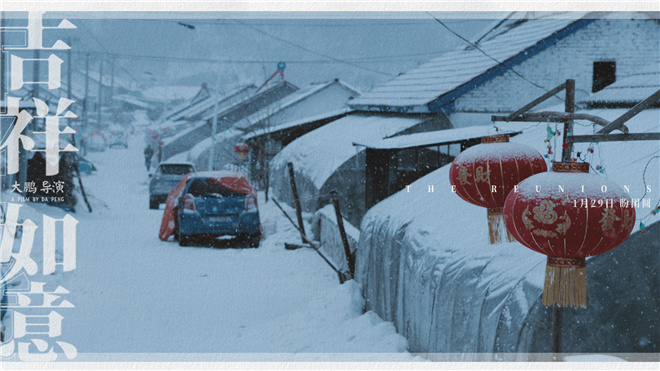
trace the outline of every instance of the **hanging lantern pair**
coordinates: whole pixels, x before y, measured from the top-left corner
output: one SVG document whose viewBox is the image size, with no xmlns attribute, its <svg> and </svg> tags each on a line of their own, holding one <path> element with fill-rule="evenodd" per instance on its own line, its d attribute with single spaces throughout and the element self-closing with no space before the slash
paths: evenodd
<svg viewBox="0 0 660 371">
<path fill-rule="evenodd" d="M 451 183 L 457 195 L 469 203 L 488 209 L 489 240 L 491 244 L 503 242 L 504 236 L 510 241 L 514 241 L 513 237 L 506 231 L 502 213 L 505 200 L 510 191 L 521 181 L 535 174 L 547 171 L 547 165 L 540 153 L 530 147 L 516 143 L 510 143 L 508 135 L 497 135 L 482 138 L 482 143 L 467 149 L 459 154 L 452 163 L 449 175 Z"/>
<path fill-rule="evenodd" d="M 240 160 L 246 160 L 246 156 L 249 151 L 249 147 L 247 144 L 243 143 L 239 143 L 234 146 L 234 151 L 237 153 Z"/>
<path fill-rule="evenodd" d="M 506 227 L 515 239 L 530 249 L 548 256 L 547 261 L 542 301 L 545 306 L 578 307 L 586 307 L 586 258 L 607 252 L 625 241 L 633 229 L 635 220 L 635 210 L 631 200 L 622 188 L 603 177 L 589 173 L 589 163 L 561 162 L 554 162 L 550 172 L 534 175 L 522 181 L 517 188 L 517 192 L 512 192 L 507 196 L 504 207 L 504 212 Z"/>
</svg>

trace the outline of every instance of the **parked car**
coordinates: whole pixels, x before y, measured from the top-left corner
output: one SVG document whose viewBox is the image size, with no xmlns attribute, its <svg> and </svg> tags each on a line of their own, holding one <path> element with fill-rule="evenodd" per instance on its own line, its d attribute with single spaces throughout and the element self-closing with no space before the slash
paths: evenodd
<svg viewBox="0 0 660 371">
<path fill-rule="evenodd" d="M 161 203 L 165 203 L 169 192 L 175 187 L 187 173 L 195 172 L 196 170 L 195 166 L 191 163 L 179 162 L 163 163 L 159 164 L 155 172 L 151 175 L 151 179 L 149 187 L 150 194 L 149 201 L 149 209 L 158 209 Z"/>
<path fill-rule="evenodd" d="M 119 146 L 121 146 L 125 148 L 128 148 L 128 134 L 124 131 L 112 131 L 110 135 L 110 139 L 108 142 L 108 147 Z"/>
<path fill-rule="evenodd" d="M 221 171 L 219 172 L 206 172 L 187 174 L 171 192 L 168 199 L 162 222 L 159 236 L 161 240 L 166 240 L 172 235 L 178 236 L 179 243 L 182 247 L 190 244 L 191 239 L 197 237 L 213 238 L 226 235 L 235 236 L 251 247 L 258 247 L 262 235 L 256 194 L 245 175 L 240 173 Z"/>
<path fill-rule="evenodd" d="M 86 143 L 87 148 L 86 149 L 91 152 L 102 152 L 106 150 L 107 143 L 105 138 L 100 134 L 95 134 L 97 135 L 91 135 L 87 141 L 87 145 Z"/>
</svg>

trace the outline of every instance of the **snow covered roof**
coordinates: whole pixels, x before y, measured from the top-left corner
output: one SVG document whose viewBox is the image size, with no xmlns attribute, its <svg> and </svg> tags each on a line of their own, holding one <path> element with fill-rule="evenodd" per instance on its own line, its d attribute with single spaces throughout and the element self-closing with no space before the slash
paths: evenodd
<svg viewBox="0 0 660 371">
<path fill-rule="evenodd" d="M 239 94 L 249 94 L 255 89 L 255 85 L 246 85 L 234 89 L 225 94 L 221 94 L 217 93 L 213 95 L 194 102 L 173 113 L 166 117 L 166 120 L 175 121 L 186 117 L 190 117 L 205 111 L 213 106 L 217 102 L 224 102 L 219 109 L 220 110 L 226 109 L 228 105 L 236 103 L 236 100 L 227 101 Z"/>
<path fill-rule="evenodd" d="M 190 99 L 198 93 L 200 87 L 194 86 L 156 86 L 142 91 L 142 96 L 150 100 L 161 102 L 167 102 L 177 100 L 185 100 Z"/>
<path fill-rule="evenodd" d="M 128 95 L 114 95 L 113 98 L 115 100 L 121 101 L 146 109 L 151 109 L 152 105 L 141 100 L 139 98 Z"/>
<path fill-rule="evenodd" d="M 462 47 L 444 54 L 407 73 L 403 74 L 350 102 L 350 106 L 367 107 L 372 106 L 410 107 L 427 105 L 438 98 L 459 88 L 471 89 L 487 81 L 489 77 L 495 77 L 508 68 L 495 61 L 500 61 L 510 67 L 519 63 L 590 23 L 591 19 L 575 19 L 570 17 L 554 19 L 508 19 L 498 24 L 478 41 L 479 48 L 493 59 L 471 46 Z M 581 15 L 585 13 L 575 13 Z"/>
<path fill-rule="evenodd" d="M 203 140 L 198 143 L 189 151 L 190 153 L 189 158 L 195 160 L 205 151 L 212 145 L 213 139 L 210 137 Z M 220 132 L 215 136 L 216 142 L 220 142 L 242 134 L 243 132 L 239 130 L 235 129 L 229 129 L 224 131 Z"/>
<path fill-rule="evenodd" d="M 327 112 L 302 119 L 289 122 L 279 125 L 254 131 L 243 136 L 243 139 L 246 140 L 250 139 L 267 134 L 271 133 L 275 133 L 283 130 L 313 122 L 338 116 L 342 115 L 351 111 L 350 107 L 344 107 L 344 108 Z"/>
<path fill-rule="evenodd" d="M 430 146 L 432 145 L 456 143 L 461 141 L 499 134 L 509 134 L 520 133 L 511 130 L 499 131 L 493 126 L 474 126 L 464 128 L 450 129 L 396 136 L 387 138 L 361 142 L 352 143 L 357 146 L 362 146 L 375 149 L 401 149 Z"/>
<path fill-rule="evenodd" d="M 188 125 L 185 125 L 181 123 L 175 124 L 170 128 L 169 133 L 175 132 L 176 134 L 167 138 L 168 133 L 164 133 L 160 129 L 159 133 L 163 139 L 163 143 L 166 144 L 170 143 L 186 135 L 191 131 L 208 124 L 204 121 L 197 121 L 199 122 L 192 123 Z M 184 127 L 187 126 L 189 127 L 184 129 L 178 129 L 177 127 Z M 177 130 L 182 130 L 180 131 L 177 132 Z"/>
<path fill-rule="evenodd" d="M 298 87 L 286 81 L 278 82 L 272 86 L 269 84 L 267 89 L 259 91 L 253 95 L 249 96 L 241 96 L 241 99 L 233 99 L 229 101 L 225 102 L 218 107 L 218 115 L 221 116 L 226 113 L 238 107 L 242 104 L 248 105 L 255 100 L 267 95 L 278 89 L 289 87 L 296 91 L 298 90 Z M 202 117 L 202 119 L 207 120 L 212 119 L 214 113 L 210 113 Z"/>
<path fill-rule="evenodd" d="M 20 99 L 19 102 L 19 109 L 37 108 L 36 107 L 36 106 L 33 99 L 29 98 L 25 99 Z M 7 106 L 7 101 L 6 99 L 2 99 L 1 101 L 0 99 L 0 107 L 2 108 L 6 108 Z"/>
<path fill-rule="evenodd" d="M 103 76 L 102 82 L 105 87 L 112 87 L 114 82 L 115 87 L 119 87 L 123 88 L 127 90 L 136 90 L 136 82 L 129 80 L 123 78 L 116 75 L 113 77 L 109 72 L 107 69 Z M 99 71 L 89 70 L 89 78 L 98 84 L 99 80 Z M 86 72 L 81 71 L 77 71 L 78 74 L 83 76 L 84 79 Z"/>
<path fill-rule="evenodd" d="M 638 103 L 651 95 L 660 89 L 660 63 L 652 69 L 634 74 L 613 83 L 597 93 L 591 95 L 579 102 L 590 107 L 606 105 L 629 105 Z"/>
<path fill-rule="evenodd" d="M 293 163 L 297 171 L 306 174 L 319 190 L 327 179 L 332 175 L 334 171 L 358 152 L 352 143 L 384 138 L 395 134 L 423 122 L 428 118 L 421 117 L 404 117 L 352 114 L 325 125 L 298 138 L 282 149 L 274 158 L 272 162 L 273 168 L 284 167 L 289 162 Z"/>
<path fill-rule="evenodd" d="M 342 82 L 338 80 L 321 83 L 313 83 L 305 87 L 274 102 L 260 110 L 243 119 L 235 125 L 239 128 L 247 128 L 262 121 L 263 120 L 288 107 L 303 100 L 335 83 L 342 85 L 348 89 L 353 90 Z"/>
</svg>

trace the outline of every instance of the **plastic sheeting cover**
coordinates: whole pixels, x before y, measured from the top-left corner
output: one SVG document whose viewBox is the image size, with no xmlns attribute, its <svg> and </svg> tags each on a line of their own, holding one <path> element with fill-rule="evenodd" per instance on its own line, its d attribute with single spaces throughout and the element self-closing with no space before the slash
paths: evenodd
<svg viewBox="0 0 660 371">
<path fill-rule="evenodd" d="M 404 190 L 375 205 L 363 218 L 357 253 L 357 280 L 363 285 L 368 309 L 373 310 L 386 320 L 393 321 L 398 331 L 409 340 L 411 352 L 435 352 L 468 354 L 472 356 L 482 353 L 547 351 L 548 328 L 543 325 L 548 323 L 548 310 L 539 303 L 543 283 L 546 257 L 526 248 L 517 242 L 489 245 L 488 240 L 486 209 L 466 203 L 452 192 L 448 177 L 449 166 L 445 166 L 412 183 L 408 192 Z M 658 327 L 657 284 L 645 288 L 646 277 L 656 277 L 660 262 L 655 251 L 655 259 L 644 259 L 645 267 L 637 267 L 641 261 L 631 259 L 623 246 L 611 251 L 617 263 L 610 268 L 612 273 L 625 280 L 609 279 L 610 292 L 622 293 L 616 301 L 606 304 L 607 291 L 602 291 L 600 300 L 587 299 L 591 313 L 599 313 L 600 319 L 592 321 L 594 330 L 609 324 L 614 318 L 606 313 L 626 313 L 624 307 L 645 309 L 620 319 L 626 323 L 650 323 Z M 631 198 L 650 197 L 654 207 L 660 187 L 656 140 L 634 142 L 601 142 L 587 158 L 593 166 L 600 165 L 606 169 L 603 175 L 618 184 L 629 188 Z M 634 132 L 660 132 L 660 110 L 653 109 L 642 112 L 626 124 Z M 540 124 L 515 137 L 510 141 L 526 144 L 544 153 L 546 124 Z M 602 262 L 608 256 L 602 255 L 588 260 L 588 275 L 595 278 L 607 276 Z M 640 257 L 653 251 L 651 241 L 658 239 L 657 228 L 642 237 L 636 244 Z M 626 335 L 640 344 L 652 344 L 658 337 L 631 331 Z M 647 217 L 645 224 L 649 225 L 660 220 L 660 214 L 650 215 L 650 207 L 637 206 L 638 215 Z M 596 110 L 587 112 L 611 120 L 623 114 L 626 110 Z M 591 134 L 594 128 L 580 123 L 575 126 L 575 135 Z M 606 332 L 602 328 L 599 335 L 592 334 L 590 343 L 579 348 L 586 351 Z M 575 144 L 575 150 L 587 154 L 588 143 Z M 642 283 L 630 286 L 632 272 Z M 630 347 L 625 349 L 652 349 L 653 345 Z M 579 344 L 579 336 L 572 332 L 572 344 Z M 634 295 L 625 291 L 632 287 L 640 293 Z M 644 193 L 647 185 L 652 189 L 652 193 Z M 586 321 L 584 317 L 575 316 L 576 320 Z"/>
</svg>

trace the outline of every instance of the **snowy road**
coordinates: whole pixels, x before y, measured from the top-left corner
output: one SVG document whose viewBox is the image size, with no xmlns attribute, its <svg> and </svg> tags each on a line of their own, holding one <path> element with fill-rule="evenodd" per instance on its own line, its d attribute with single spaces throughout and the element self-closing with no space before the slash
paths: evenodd
<svg viewBox="0 0 660 371">
<path fill-rule="evenodd" d="M 266 236 L 258 249 L 196 247 L 180 248 L 175 241 L 161 242 L 157 236 L 163 210 L 148 210 L 148 179 L 143 161 L 140 139 L 134 138 L 129 149 L 113 149 L 88 155 L 98 169 L 98 173 L 83 178 L 87 192 L 91 195 L 94 212 L 88 213 L 81 199 L 77 208 L 78 230 L 77 269 L 47 279 L 55 281 L 72 293 L 66 298 L 77 307 L 65 312 L 61 339 L 78 347 L 78 360 L 102 360 L 100 353 L 110 356 L 108 360 L 133 360 L 130 355 L 118 356 L 122 353 L 161 353 L 153 360 L 160 360 L 167 353 L 341 353 L 388 353 L 397 359 L 408 360 L 411 356 L 405 352 L 406 341 L 395 332 L 391 323 L 384 323 L 373 313 L 361 314 L 362 299 L 355 284 L 338 285 L 336 276 L 314 252 L 308 249 L 289 251 L 283 248 L 283 241 L 296 241 L 300 238 L 272 203 L 260 203 L 261 217 Z M 191 358 L 202 360 L 206 355 Z M 254 355 L 240 360 L 251 360 Z"/>
</svg>

